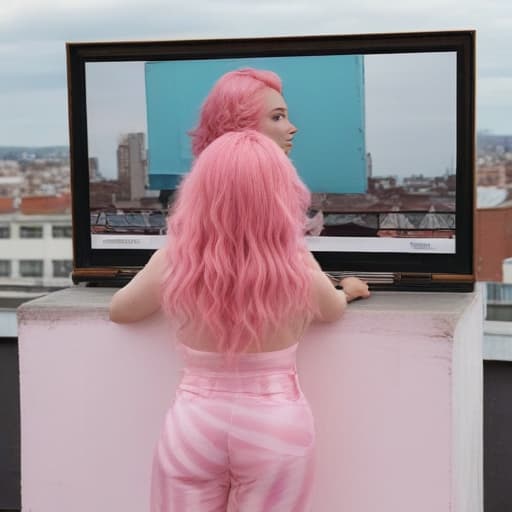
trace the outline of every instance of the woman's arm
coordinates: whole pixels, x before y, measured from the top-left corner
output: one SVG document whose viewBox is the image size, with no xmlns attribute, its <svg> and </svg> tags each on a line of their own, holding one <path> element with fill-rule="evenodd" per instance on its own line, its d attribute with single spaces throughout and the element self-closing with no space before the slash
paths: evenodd
<svg viewBox="0 0 512 512">
<path fill-rule="evenodd" d="M 342 279 L 343 290 L 337 290 L 330 279 L 322 270 L 320 266 L 311 253 L 308 253 L 307 262 L 313 269 L 313 288 L 314 298 L 318 309 L 318 313 L 315 319 L 322 322 L 332 322 L 338 320 L 342 315 L 346 307 L 348 302 L 357 298 L 365 298 L 369 297 L 370 293 L 366 284 L 358 278 L 352 277 Z"/>
<path fill-rule="evenodd" d="M 167 267 L 167 259 L 164 249 L 159 249 L 152 256 L 148 262 L 140 272 L 124 287 L 116 292 L 112 298 L 110 305 L 110 320 L 117 323 L 127 323 L 136 322 L 145 318 L 156 312 L 160 307 L 161 301 L 161 281 Z"/>
</svg>

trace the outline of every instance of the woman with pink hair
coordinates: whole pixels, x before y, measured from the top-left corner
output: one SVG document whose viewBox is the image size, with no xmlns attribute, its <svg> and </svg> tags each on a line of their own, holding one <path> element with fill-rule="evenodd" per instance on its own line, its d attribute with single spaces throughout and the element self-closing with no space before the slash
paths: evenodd
<svg viewBox="0 0 512 512">
<path fill-rule="evenodd" d="M 310 510 L 313 480 L 314 427 L 310 408 L 300 389 L 295 366 L 297 343 L 313 320 L 331 322 L 340 318 L 349 300 L 369 295 L 367 285 L 351 277 L 343 280 L 343 291 L 336 290 L 307 249 L 303 233 L 304 220 L 310 197 L 289 159 L 276 143 L 254 129 L 225 133 L 206 146 L 196 159 L 191 171 L 183 180 L 169 218 L 168 242 L 165 248 L 158 250 L 132 281 L 114 295 L 110 308 L 111 320 L 122 323 L 138 321 L 162 308 L 177 324 L 178 347 L 186 364 L 173 406 L 169 411 L 155 452 L 151 494 L 151 512 L 194 511 L 300 512 Z"/>
<path fill-rule="evenodd" d="M 222 134 L 231 131 L 237 131 L 245 129 L 254 129 L 270 137 L 288 155 L 293 145 L 293 139 L 297 131 L 296 127 L 289 121 L 288 108 L 282 94 L 282 83 L 280 77 L 272 71 L 249 68 L 244 68 L 226 73 L 216 82 L 202 105 L 198 125 L 189 134 L 192 139 L 192 153 L 196 158 L 205 147 Z M 305 220 L 306 234 L 316 236 L 320 235 L 323 229 L 323 215 L 321 211 L 309 212 Z"/>
<path fill-rule="evenodd" d="M 192 153 L 196 157 L 215 139 L 226 132 L 253 129 L 265 134 L 271 138 L 288 154 L 292 146 L 292 141 L 297 129 L 288 119 L 288 111 L 286 103 L 282 95 L 282 85 L 280 77 L 272 71 L 249 68 L 237 69 L 221 76 L 210 91 L 201 108 L 198 126 L 189 133 L 192 139 Z"/>
</svg>

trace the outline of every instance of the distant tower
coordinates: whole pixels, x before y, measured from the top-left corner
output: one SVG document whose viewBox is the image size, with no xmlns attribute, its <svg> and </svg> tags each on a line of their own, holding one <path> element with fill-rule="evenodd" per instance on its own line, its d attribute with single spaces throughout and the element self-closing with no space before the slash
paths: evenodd
<svg viewBox="0 0 512 512">
<path fill-rule="evenodd" d="M 94 182 L 99 180 L 99 161 L 97 157 L 90 157 L 88 161 L 89 165 L 89 180 L 90 182 Z"/>
<path fill-rule="evenodd" d="M 118 199 L 125 200 L 134 200 L 142 198 L 145 194 L 146 174 L 146 164 L 145 133 L 128 133 L 121 137 L 117 150 L 118 176 L 120 186 L 119 190 Z"/>
<path fill-rule="evenodd" d="M 373 177 L 372 174 L 373 170 L 372 165 L 373 167 L 372 161 L 372 157 L 370 152 L 367 152 L 366 155 L 366 159 L 367 175 L 367 179 L 369 179 Z"/>
</svg>

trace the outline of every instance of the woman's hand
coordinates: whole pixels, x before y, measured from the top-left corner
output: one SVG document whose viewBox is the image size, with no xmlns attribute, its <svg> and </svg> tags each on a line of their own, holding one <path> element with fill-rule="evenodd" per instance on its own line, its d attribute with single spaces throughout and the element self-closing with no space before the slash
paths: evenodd
<svg viewBox="0 0 512 512">
<path fill-rule="evenodd" d="M 344 292 L 347 298 L 347 302 L 360 298 L 367 298 L 370 296 L 370 292 L 366 283 L 360 279 L 356 277 L 346 277 L 340 280 L 340 286 L 342 286 Z"/>
</svg>

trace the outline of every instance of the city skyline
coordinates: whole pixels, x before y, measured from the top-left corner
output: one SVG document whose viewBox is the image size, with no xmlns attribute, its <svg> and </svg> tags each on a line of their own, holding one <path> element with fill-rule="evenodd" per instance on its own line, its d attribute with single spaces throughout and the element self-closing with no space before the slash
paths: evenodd
<svg viewBox="0 0 512 512">
<path fill-rule="evenodd" d="M 245 2 L 192 0 L 185 5 L 174 1 L 149 0 L 142 5 L 138 2 L 115 0 L 78 0 L 68 5 L 56 0 L 22 0 L 0 6 L 0 49 L 3 65 L 0 87 L 0 107 L 3 122 L 0 126 L 0 145 L 27 145 L 42 146 L 68 144 L 65 41 L 157 40 L 191 38 L 248 37 L 318 34 L 361 34 L 377 32 L 406 32 L 457 29 L 477 29 L 477 128 L 499 134 L 512 134 L 512 68 L 507 50 L 512 46 L 512 4 L 507 0 L 469 0 L 463 4 L 453 0 L 446 2 L 420 0 L 412 3 L 405 0 L 395 1 L 391 7 L 375 0 L 338 2 L 327 0 L 312 3 L 304 0 L 281 0 L 253 3 Z"/>
</svg>

